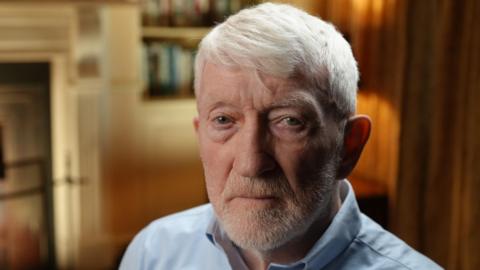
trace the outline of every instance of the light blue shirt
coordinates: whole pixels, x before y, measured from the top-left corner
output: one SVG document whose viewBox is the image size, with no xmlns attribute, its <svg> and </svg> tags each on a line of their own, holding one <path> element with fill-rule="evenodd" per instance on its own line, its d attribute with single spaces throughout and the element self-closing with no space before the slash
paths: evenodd
<svg viewBox="0 0 480 270">
<path fill-rule="evenodd" d="M 125 270 L 157 269 L 174 270 L 181 269 L 222 270 L 231 269 L 238 270 L 247 269 L 242 257 L 219 225 L 210 204 L 206 204 L 195 208 L 159 219 L 153 222 L 141 231 L 130 244 L 121 262 L 120 269 Z M 351 186 L 346 180 L 341 182 L 342 205 L 332 222 L 322 236 L 303 259 L 289 265 L 270 264 L 269 270 L 284 269 L 295 270 L 299 269 L 332 270 L 351 269 L 355 270 L 374 269 L 392 269 L 434 270 L 442 268 L 426 257 L 414 250 L 401 240 L 384 229 L 372 220 L 360 212 Z"/>
</svg>

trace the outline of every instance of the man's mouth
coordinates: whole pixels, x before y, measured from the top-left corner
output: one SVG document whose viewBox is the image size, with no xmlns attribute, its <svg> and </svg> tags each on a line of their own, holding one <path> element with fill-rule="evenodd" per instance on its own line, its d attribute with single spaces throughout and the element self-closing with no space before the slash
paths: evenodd
<svg viewBox="0 0 480 270">
<path fill-rule="evenodd" d="M 254 195 L 256 196 L 252 196 L 248 195 L 250 196 L 238 196 L 234 197 L 231 201 L 234 203 L 239 203 L 248 207 L 248 206 L 252 206 L 265 205 L 272 204 L 278 201 L 278 197 L 264 195 L 260 196 Z"/>
<path fill-rule="evenodd" d="M 244 199 L 261 200 L 272 200 L 277 198 L 277 197 L 270 195 L 246 195 L 248 196 L 242 195 L 244 196 L 237 196 L 236 198 Z"/>
</svg>

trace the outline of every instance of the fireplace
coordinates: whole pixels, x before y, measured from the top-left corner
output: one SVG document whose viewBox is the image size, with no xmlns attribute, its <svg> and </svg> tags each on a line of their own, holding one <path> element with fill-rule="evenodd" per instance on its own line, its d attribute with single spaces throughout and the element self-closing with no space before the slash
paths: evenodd
<svg viewBox="0 0 480 270">
<path fill-rule="evenodd" d="M 55 268 L 52 181 L 50 119 L 50 65 L 46 63 L 0 63 L 0 178 L 0 269 L 50 269 Z"/>
</svg>

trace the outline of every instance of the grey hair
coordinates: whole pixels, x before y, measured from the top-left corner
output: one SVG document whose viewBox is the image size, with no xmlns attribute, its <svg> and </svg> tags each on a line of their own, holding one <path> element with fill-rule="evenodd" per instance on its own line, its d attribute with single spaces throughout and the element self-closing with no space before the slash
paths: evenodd
<svg viewBox="0 0 480 270">
<path fill-rule="evenodd" d="M 335 106 L 338 113 L 343 117 L 347 117 L 355 113 L 356 107 L 356 94 L 359 75 L 356 62 L 349 44 L 333 25 L 322 20 L 292 6 L 285 4 L 264 3 L 254 7 L 242 10 L 214 28 L 201 41 L 195 62 L 195 80 L 194 84 L 195 92 L 198 96 L 203 69 L 207 61 L 221 65 L 251 69 L 271 75 L 283 78 L 291 78 L 303 82 L 304 86 L 318 91 L 321 97 L 321 101 Z"/>
</svg>

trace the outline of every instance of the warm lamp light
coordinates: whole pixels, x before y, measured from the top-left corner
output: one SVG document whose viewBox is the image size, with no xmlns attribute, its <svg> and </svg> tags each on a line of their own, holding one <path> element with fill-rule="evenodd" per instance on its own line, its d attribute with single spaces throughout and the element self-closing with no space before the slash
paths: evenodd
<svg viewBox="0 0 480 270">
<path fill-rule="evenodd" d="M 363 27 L 367 26 L 372 27 L 380 27 L 383 22 L 383 18 L 382 14 L 384 13 L 386 7 L 387 1 L 381 0 L 352 0 L 352 12 L 355 18 L 353 23 L 359 25 Z"/>
<path fill-rule="evenodd" d="M 386 99 L 373 89 L 365 89 L 358 92 L 357 109 L 358 114 L 367 114 L 372 120 L 372 129 L 370 138 L 356 167 L 352 174 L 351 178 L 371 183 L 380 187 L 380 191 L 385 192 L 392 196 L 395 186 L 395 178 L 397 170 L 397 160 L 399 132 L 399 120 L 397 111 L 390 101 Z"/>
</svg>

